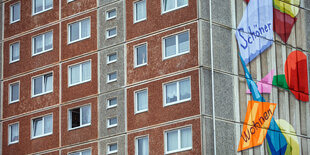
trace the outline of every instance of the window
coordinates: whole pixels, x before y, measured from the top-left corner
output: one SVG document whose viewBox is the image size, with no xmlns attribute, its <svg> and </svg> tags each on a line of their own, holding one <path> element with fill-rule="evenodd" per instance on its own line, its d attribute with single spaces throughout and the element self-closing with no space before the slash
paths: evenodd
<svg viewBox="0 0 310 155">
<path fill-rule="evenodd" d="M 69 86 L 71 86 L 83 83 L 91 80 L 91 62 L 89 61 L 87 61 L 85 62 L 71 66 L 70 65 L 68 74 L 69 79 Z"/>
<path fill-rule="evenodd" d="M 53 8 L 53 0 L 35 0 L 31 1 L 33 2 L 33 15 L 38 14 L 42 12 L 46 11 Z"/>
<path fill-rule="evenodd" d="M 190 78 L 188 78 L 178 81 L 169 83 L 164 85 L 164 105 L 170 105 L 186 101 L 190 100 L 191 96 L 191 91 Z"/>
<path fill-rule="evenodd" d="M 52 134 L 53 126 L 53 117 L 51 113 L 50 115 L 49 115 L 42 117 L 36 118 L 32 120 L 32 138 L 35 138 L 44 136 Z"/>
<path fill-rule="evenodd" d="M 19 123 L 16 123 L 9 125 L 8 136 L 9 134 L 8 138 L 9 136 L 9 142 L 7 143 L 11 144 L 18 143 L 19 139 Z"/>
<path fill-rule="evenodd" d="M 117 61 L 117 55 L 118 54 L 114 53 L 107 56 L 107 64 L 112 63 Z"/>
<path fill-rule="evenodd" d="M 90 105 L 87 105 L 80 107 L 69 110 L 69 129 L 72 129 L 80 127 L 87 126 L 91 124 L 91 107 Z"/>
<path fill-rule="evenodd" d="M 89 149 L 85 150 L 76 152 L 69 153 L 69 155 L 91 155 L 91 150 Z"/>
<path fill-rule="evenodd" d="M 20 44 L 21 43 L 17 42 L 10 45 L 10 63 L 12 63 L 18 61 L 19 61 L 20 57 L 19 59 L 20 55 Z"/>
<path fill-rule="evenodd" d="M 117 153 L 116 152 L 118 151 L 118 147 L 117 143 L 112 143 L 114 144 L 109 144 L 107 150 L 107 154 Z"/>
<path fill-rule="evenodd" d="M 116 107 L 117 105 L 117 98 L 116 97 L 114 98 L 108 99 L 108 103 L 106 104 L 108 104 L 107 107 L 108 108 Z"/>
<path fill-rule="evenodd" d="M 164 46 L 164 51 L 163 56 L 164 54 L 164 59 L 170 58 L 176 56 L 189 52 L 189 32 L 188 31 L 175 35 L 166 38 L 165 37 L 163 42 Z"/>
<path fill-rule="evenodd" d="M 33 56 L 36 55 L 49 51 L 53 49 L 53 32 L 51 31 L 46 33 L 33 37 L 32 42 L 33 40 L 33 49 L 32 54 Z"/>
<path fill-rule="evenodd" d="M 165 132 L 165 153 L 172 153 L 187 150 L 192 149 L 192 131 L 191 127 L 186 127 L 184 128 L 178 129 Z"/>
<path fill-rule="evenodd" d="M 112 82 L 117 80 L 117 72 L 112 72 L 114 73 L 109 73 L 107 79 L 107 83 Z"/>
<path fill-rule="evenodd" d="M 184 7 L 188 5 L 188 0 L 163 0 L 162 11 L 164 13 L 178 9 Z"/>
<path fill-rule="evenodd" d="M 107 122 L 107 128 L 109 128 L 117 126 L 118 121 L 117 117 L 112 117 L 114 118 L 109 118 Z"/>
<path fill-rule="evenodd" d="M 147 16 L 146 15 L 146 0 L 141 0 L 134 3 L 134 23 L 139 22 L 145 20 L 146 20 Z"/>
<path fill-rule="evenodd" d="M 90 18 L 88 18 L 71 24 L 69 24 L 68 28 L 69 40 L 68 44 L 73 43 L 90 37 Z"/>
<path fill-rule="evenodd" d="M 20 20 L 20 2 L 18 2 L 10 6 L 10 23 L 14 23 Z"/>
<path fill-rule="evenodd" d="M 48 93 L 53 91 L 53 74 L 51 73 L 49 73 L 47 74 L 33 78 L 32 81 L 32 95 L 33 97 L 36 96 Z"/>
<path fill-rule="evenodd" d="M 108 39 L 116 36 L 117 35 L 117 31 L 116 28 L 112 28 L 112 29 L 107 30 L 106 35 L 107 40 Z"/>
<path fill-rule="evenodd" d="M 135 113 L 137 113 L 144 112 L 148 110 L 148 92 L 146 88 L 145 90 L 143 90 L 135 92 Z"/>
<path fill-rule="evenodd" d="M 116 18 L 117 14 L 116 9 L 113 9 L 106 12 L 106 20 L 110 20 L 111 19 Z"/>
<path fill-rule="evenodd" d="M 142 137 L 136 138 L 135 145 L 135 155 L 149 155 L 149 140 L 148 136 L 146 136 Z"/>
<path fill-rule="evenodd" d="M 140 45 L 136 47 L 135 48 L 135 67 L 139 67 L 147 64 L 147 45 L 145 44 L 141 45 Z"/>
<path fill-rule="evenodd" d="M 10 84 L 9 91 L 10 92 L 9 97 L 9 103 L 11 103 L 18 102 L 19 100 L 19 82 L 15 82 L 17 83 Z"/>
</svg>

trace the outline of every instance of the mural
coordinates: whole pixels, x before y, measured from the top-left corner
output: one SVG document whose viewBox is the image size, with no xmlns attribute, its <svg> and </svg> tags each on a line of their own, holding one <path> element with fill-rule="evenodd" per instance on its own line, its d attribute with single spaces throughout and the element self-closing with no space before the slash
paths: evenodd
<svg viewBox="0 0 310 155">
<path fill-rule="evenodd" d="M 309 101 L 309 96 L 307 62 L 307 56 L 302 52 L 297 50 L 290 53 L 286 59 L 285 66 L 284 75 L 274 75 L 274 70 L 272 70 L 256 84 L 253 80 L 246 66 L 251 61 L 257 56 L 271 46 L 273 42 L 273 31 L 279 35 L 282 41 L 286 43 L 290 35 L 292 29 L 297 19 L 296 17 L 299 11 L 300 0 L 246 0 L 245 1 L 249 3 L 239 24 L 235 35 L 238 43 L 240 59 L 244 70 L 247 83 L 249 89 L 245 92 L 252 95 L 254 101 L 249 101 L 248 104 L 246 115 L 238 147 L 238 151 L 240 151 L 261 145 L 266 137 L 267 141 L 267 147 L 268 153 L 273 155 L 294 154 L 299 154 L 299 145 L 295 130 L 287 121 L 281 119 L 276 120 L 272 117 L 276 107 L 276 103 L 270 103 L 265 101 L 261 94 L 264 93 L 271 93 L 272 85 L 288 90 L 294 95 L 296 99 L 305 102 Z"/>
</svg>

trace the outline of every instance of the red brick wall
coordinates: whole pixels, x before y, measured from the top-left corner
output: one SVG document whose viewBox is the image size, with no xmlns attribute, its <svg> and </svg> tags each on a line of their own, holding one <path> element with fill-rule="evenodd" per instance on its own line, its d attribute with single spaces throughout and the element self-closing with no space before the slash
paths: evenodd
<svg viewBox="0 0 310 155">
<path fill-rule="evenodd" d="M 91 149 L 92 155 L 97 155 L 98 153 L 98 144 L 96 143 L 90 143 L 92 144 L 88 144 L 75 147 L 63 150 L 61 152 L 62 155 L 67 155 L 69 153 L 83 150 L 87 149 Z"/>
<path fill-rule="evenodd" d="M 78 13 L 95 7 L 97 6 L 97 1 L 95 0 L 76 0 L 68 3 L 68 0 L 62 0 L 61 3 L 62 6 L 61 13 L 62 18 Z"/>
<path fill-rule="evenodd" d="M 193 67 L 198 65 L 198 45 L 197 26 L 197 22 L 189 25 L 179 28 L 163 33 L 143 39 L 127 44 L 127 84 L 129 84 L 137 82 L 158 76 L 177 71 Z M 190 52 L 185 54 L 168 59 L 163 60 L 162 50 L 162 41 L 164 37 L 169 36 L 173 34 L 177 34 L 178 32 L 182 32 L 185 30 L 189 30 L 190 44 Z M 147 41 L 147 65 L 142 67 L 134 68 L 134 46 L 142 43 Z"/>
</svg>

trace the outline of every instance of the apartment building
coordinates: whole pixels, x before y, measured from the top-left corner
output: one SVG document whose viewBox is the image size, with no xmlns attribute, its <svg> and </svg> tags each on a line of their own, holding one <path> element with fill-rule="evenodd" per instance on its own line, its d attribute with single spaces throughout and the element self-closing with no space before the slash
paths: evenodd
<svg viewBox="0 0 310 155">
<path fill-rule="evenodd" d="M 1 71 L 1 150 L 3 155 L 31 154 L 50 155 L 94 155 L 117 154 L 121 155 L 174 154 L 266 154 L 270 151 L 266 138 L 262 145 L 241 151 L 237 151 L 247 111 L 248 101 L 252 100 L 252 95 L 246 92 L 248 88 L 239 56 L 235 32 L 248 4 L 242 0 L 69 0 L 1 0 L 1 48 L 2 52 Z M 306 80 L 309 87 L 310 59 L 310 1 L 301 0 L 296 22 L 286 43 L 275 32 L 273 45 L 247 65 L 256 83 L 273 69 L 276 75 L 285 74 L 286 59 L 292 51 L 299 50 L 307 57 Z M 310 154 L 310 103 L 296 99 L 290 90 L 272 85 L 272 91 L 263 95 L 266 101 L 278 104 L 272 118 L 284 120 L 293 127 L 290 134 L 296 135 L 297 143 L 293 148 L 298 148 L 300 154 Z M 303 95 L 309 96 L 309 92 Z"/>
</svg>

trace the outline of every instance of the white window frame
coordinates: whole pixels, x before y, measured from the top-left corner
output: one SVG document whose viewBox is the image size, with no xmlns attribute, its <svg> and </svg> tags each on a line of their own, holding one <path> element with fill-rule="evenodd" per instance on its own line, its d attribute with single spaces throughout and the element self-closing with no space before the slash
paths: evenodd
<svg viewBox="0 0 310 155">
<path fill-rule="evenodd" d="M 53 44 L 54 44 L 53 40 L 54 36 L 53 38 L 54 33 L 53 35 L 53 29 L 52 31 L 48 31 L 32 37 L 32 56 L 34 56 L 42 54 L 53 50 L 54 46 Z M 34 50 L 35 45 L 34 47 L 35 42 L 34 41 L 36 37 L 40 37 L 38 36 L 42 36 L 42 48 L 43 50 L 41 52 L 37 53 L 35 53 L 35 48 Z M 48 32 L 49 33 L 52 32 L 52 48 L 47 50 L 45 48 L 45 36 Z"/>
<path fill-rule="evenodd" d="M 106 39 L 109 39 L 117 36 L 117 27 L 112 27 L 114 28 L 110 28 L 106 30 Z M 116 33 L 113 35 L 109 36 L 109 31 L 113 29 L 115 29 Z"/>
<path fill-rule="evenodd" d="M 9 46 L 9 62 L 10 64 L 16 62 L 18 62 L 20 59 L 20 41 L 16 41 L 18 42 L 11 43 Z M 19 58 L 15 60 L 11 60 L 13 59 L 13 53 L 12 49 L 13 45 L 16 45 L 14 44 L 19 44 Z"/>
<path fill-rule="evenodd" d="M 108 109 L 112 108 L 117 107 L 118 102 L 118 98 L 117 97 L 113 97 L 108 99 L 107 100 L 107 109 Z M 110 105 L 110 101 L 112 100 L 115 99 L 116 101 L 116 105 Z"/>
<path fill-rule="evenodd" d="M 115 143 L 111 143 L 107 144 L 107 154 L 113 154 L 118 152 L 118 143 L 116 141 Z M 116 144 L 117 148 L 117 150 L 113 151 L 110 151 L 111 144 L 112 145 L 113 145 Z"/>
<path fill-rule="evenodd" d="M 192 146 L 193 144 L 193 133 L 192 126 L 185 126 L 176 128 L 172 129 L 166 130 L 164 132 L 164 148 L 165 154 L 170 154 L 174 153 L 179 152 L 190 150 L 194 147 L 193 146 L 185 148 L 181 148 L 181 130 L 184 129 L 189 128 L 191 129 L 192 137 Z M 168 150 L 167 143 L 167 133 L 170 132 L 174 131 L 177 130 L 178 132 L 178 149 L 173 151 L 168 151 L 167 148 Z"/>
<path fill-rule="evenodd" d="M 82 128 L 88 126 L 90 126 L 92 121 L 92 109 L 91 104 L 85 104 L 87 105 L 83 105 L 81 106 L 75 107 L 68 109 L 68 131 L 77 129 Z M 75 109 L 79 109 L 80 111 L 80 126 L 79 126 L 72 128 L 72 120 L 71 116 L 73 115 L 70 115 L 71 111 Z M 88 106 L 90 107 L 90 122 L 86 124 L 82 124 L 82 117 L 83 119 L 82 112 L 82 107 L 85 107 Z"/>
<path fill-rule="evenodd" d="M 82 152 L 86 151 L 90 151 L 90 155 L 92 154 L 92 149 L 91 148 L 87 148 L 85 149 L 78 150 L 76 151 L 68 152 L 67 155 L 71 155 L 77 153 L 79 153 L 79 155 L 82 155 Z"/>
<path fill-rule="evenodd" d="M 148 63 L 148 46 L 147 42 L 143 42 L 145 43 L 139 44 L 134 46 L 134 68 L 143 67 L 141 66 L 146 66 Z M 137 48 L 141 46 L 142 46 L 145 45 L 146 47 L 146 62 L 142 64 L 138 65 L 137 62 L 138 64 L 137 59 Z"/>
<path fill-rule="evenodd" d="M 175 0 L 175 5 L 176 7 L 170 10 L 165 11 L 164 9 L 165 5 L 164 6 L 165 0 L 161 0 L 162 5 L 161 6 L 161 14 L 163 14 L 177 10 L 188 6 L 189 0 L 188 0 L 186 5 L 180 6 L 178 7 L 177 5 L 177 1 L 179 0 Z"/>
<path fill-rule="evenodd" d="M 33 16 L 47 11 L 53 9 L 54 5 L 54 0 L 51 1 L 53 1 L 52 6 L 52 7 L 45 9 L 45 0 L 42 0 L 43 2 L 42 1 L 43 5 L 43 10 L 38 12 L 35 12 L 35 2 L 34 1 L 36 0 L 32 0 L 32 14 Z"/>
<path fill-rule="evenodd" d="M 186 77 L 179 79 L 175 80 L 164 83 L 163 84 L 163 101 L 164 105 L 163 105 L 164 107 L 167 106 L 178 104 L 184 102 L 190 101 L 192 96 L 191 85 L 191 77 L 189 76 L 190 77 Z M 172 84 L 173 83 L 177 83 L 177 101 L 169 103 L 166 103 L 166 85 Z M 188 79 L 190 84 L 190 98 L 185 99 L 181 100 L 180 99 L 180 95 L 179 97 L 180 93 L 179 91 L 180 83 L 179 85 L 180 81 Z"/>
<path fill-rule="evenodd" d="M 133 4 L 133 13 L 134 23 L 142 22 L 143 21 L 147 20 L 147 4 L 146 0 L 137 0 L 139 1 L 135 1 Z M 136 5 L 139 3 L 143 3 L 141 2 L 145 2 L 145 7 L 146 5 L 145 10 L 146 8 L 145 12 L 146 14 L 145 13 L 145 18 L 143 18 L 139 20 L 136 19 Z"/>
<path fill-rule="evenodd" d="M 118 124 L 118 117 L 114 116 L 116 117 L 111 117 L 107 119 L 107 128 L 112 128 L 117 126 Z M 111 125 L 109 120 L 113 119 L 116 118 L 117 119 L 117 123 L 115 124 L 113 124 Z"/>
<path fill-rule="evenodd" d="M 35 97 L 43 95 L 50 93 L 52 93 L 54 88 L 54 73 L 52 72 L 46 72 L 48 73 L 44 73 L 40 75 L 35 76 L 31 78 L 31 84 L 32 82 L 31 87 L 31 91 L 32 97 Z M 43 76 L 42 85 L 42 93 L 38 94 L 34 94 L 34 79 L 40 77 Z M 49 74 L 52 74 L 52 89 L 49 91 L 44 92 L 45 87 L 44 82 L 44 76 Z"/>
<path fill-rule="evenodd" d="M 53 113 L 49 113 L 51 114 L 48 114 L 42 116 L 36 117 L 31 119 L 31 139 L 34 139 L 47 136 L 50 135 L 54 134 L 53 133 L 54 126 L 53 124 L 54 122 Z M 42 135 L 34 136 L 33 125 L 34 125 L 33 122 L 35 119 L 40 119 L 38 118 L 42 118 L 42 131 L 43 129 L 42 133 L 43 133 Z M 50 115 L 52 116 L 52 131 L 49 133 L 44 133 L 45 117 L 49 116 Z"/>
<path fill-rule="evenodd" d="M 135 155 L 138 155 L 139 154 L 138 149 L 139 151 L 138 146 L 138 140 L 143 138 L 147 138 L 148 140 L 148 149 L 149 147 L 149 135 L 143 135 L 141 136 L 135 137 Z"/>
<path fill-rule="evenodd" d="M 16 23 L 16 22 L 20 21 L 21 15 L 21 2 L 19 1 L 17 2 L 16 2 L 10 5 L 10 24 Z M 13 7 L 16 5 L 19 4 L 19 12 L 20 16 L 19 19 L 18 19 L 14 21 L 13 20 Z"/>
<path fill-rule="evenodd" d="M 91 18 L 89 17 L 85 17 L 87 18 L 84 18 L 80 20 L 72 22 L 67 25 L 68 27 L 68 32 L 67 30 L 68 36 L 68 44 L 70 44 L 81 41 L 87 39 L 91 37 Z M 72 24 L 76 24 L 74 23 L 79 23 L 79 39 L 72 41 L 70 41 L 70 32 L 71 30 L 70 25 Z M 90 35 L 82 38 L 81 33 L 82 35 L 81 31 L 82 25 L 81 26 L 82 22 L 82 21 L 86 20 L 89 19 L 89 29 L 90 27 L 89 31 L 90 33 L 88 34 Z"/>
<path fill-rule="evenodd" d="M 106 17 L 106 21 L 113 19 L 117 17 L 117 10 L 116 8 L 112 8 L 112 9 L 106 11 L 105 13 Z M 116 12 L 115 16 L 109 17 L 109 13 L 113 11 L 115 11 Z"/>
<path fill-rule="evenodd" d="M 74 86 L 77 85 L 91 81 L 92 77 L 91 74 L 92 76 L 92 62 L 91 60 L 87 60 L 85 61 L 84 61 L 74 64 L 68 66 L 68 87 Z M 79 77 L 80 75 L 80 79 L 81 81 L 73 84 L 71 84 L 71 67 L 76 67 L 74 66 L 79 66 L 80 73 Z M 88 63 L 86 62 L 90 62 L 90 79 L 89 79 L 82 81 L 82 74 L 83 76 L 82 70 L 83 72 L 82 66 L 84 63 Z"/>
<path fill-rule="evenodd" d="M 113 63 L 117 61 L 118 56 L 117 52 L 113 52 L 115 53 L 108 54 L 107 57 L 107 64 L 109 64 Z M 109 57 L 110 56 L 115 54 L 116 55 L 116 59 L 115 60 L 111 60 L 110 62 Z"/>
<path fill-rule="evenodd" d="M 191 36 L 190 38 L 190 32 L 189 30 L 185 30 L 185 31 L 178 32 L 167 36 L 163 37 L 162 42 L 162 50 L 163 48 L 162 56 L 163 60 L 169 59 L 175 57 L 185 54 L 190 53 L 190 48 L 191 48 L 190 44 L 191 46 L 190 40 Z M 177 54 L 166 57 L 165 55 L 166 51 L 165 46 L 165 39 L 171 37 L 174 36 L 176 37 L 176 53 Z M 178 39 L 179 41 L 178 37 L 179 39 L 178 35 L 184 33 L 186 32 L 188 33 L 189 49 L 189 50 L 182 53 L 179 53 L 179 50 Z"/>
<path fill-rule="evenodd" d="M 15 122 L 8 125 L 8 145 L 15 144 L 19 142 L 19 136 L 20 138 L 19 131 L 19 122 Z M 11 135 L 12 129 L 11 131 L 11 126 L 15 125 L 16 123 L 18 126 L 18 132 L 17 130 L 18 134 L 18 140 L 14 141 L 11 141 L 11 137 L 12 139 Z"/>
<path fill-rule="evenodd" d="M 142 89 L 134 91 L 134 108 L 135 114 L 146 112 L 148 111 L 148 100 L 149 96 L 148 92 L 148 88 L 143 88 L 145 89 Z M 147 109 L 141 110 L 139 112 L 138 107 L 138 98 L 137 97 L 138 93 L 145 92 L 146 90 L 147 96 Z"/>
<path fill-rule="evenodd" d="M 117 71 L 112 72 L 108 73 L 107 78 L 107 83 L 109 83 L 117 81 L 118 74 Z M 115 73 L 116 75 L 116 79 L 114 79 L 110 80 L 109 77 L 110 74 L 112 74 Z"/>
<path fill-rule="evenodd" d="M 9 104 L 15 103 L 20 101 L 20 81 L 18 81 L 16 82 L 10 83 L 9 86 Z M 11 95 L 12 91 L 10 90 L 12 90 L 11 86 L 15 84 L 17 84 L 17 82 L 19 86 L 18 87 L 18 93 L 19 91 L 18 99 L 13 101 L 11 101 L 12 93 Z"/>
<path fill-rule="evenodd" d="M 75 1 L 76 0 L 67 0 L 67 4 L 68 3 Z"/>
</svg>

